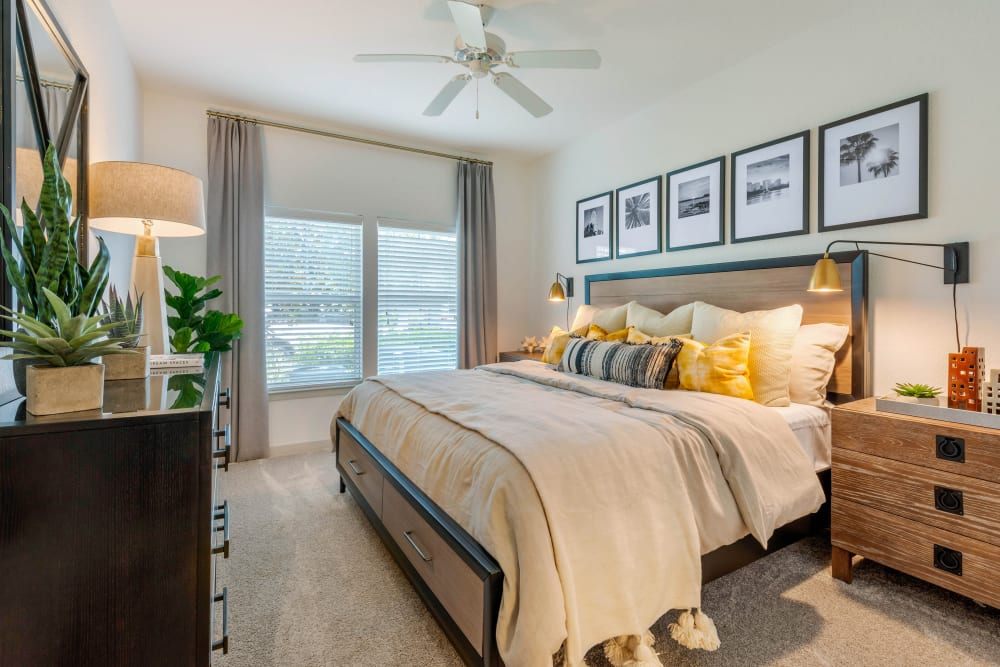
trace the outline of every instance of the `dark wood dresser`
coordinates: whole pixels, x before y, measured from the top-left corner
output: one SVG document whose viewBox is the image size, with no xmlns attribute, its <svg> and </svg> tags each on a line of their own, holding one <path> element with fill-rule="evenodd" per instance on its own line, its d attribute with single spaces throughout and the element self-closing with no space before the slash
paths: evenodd
<svg viewBox="0 0 1000 667">
<path fill-rule="evenodd" d="M 215 558 L 229 555 L 229 505 L 216 498 L 218 471 L 228 469 L 230 446 L 227 426 L 220 428 L 219 409 L 228 409 L 229 391 L 219 391 L 219 358 L 213 357 L 204 372 L 106 383 L 104 410 L 40 418 L 25 413 L 22 399 L 0 407 L 0 666 L 82 665 L 209 666 L 215 650 L 228 651 L 227 593 L 215 578 Z"/>
<path fill-rule="evenodd" d="M 1000 430 L 876 411 L 874 397 L 835 408 L 832 412 L 833 443 L 831 529 L 833 577 L 851 582 L 853 554 L 861 555 L 989 605 L 1000 608 L 1000 460 Z"/>
</svg>

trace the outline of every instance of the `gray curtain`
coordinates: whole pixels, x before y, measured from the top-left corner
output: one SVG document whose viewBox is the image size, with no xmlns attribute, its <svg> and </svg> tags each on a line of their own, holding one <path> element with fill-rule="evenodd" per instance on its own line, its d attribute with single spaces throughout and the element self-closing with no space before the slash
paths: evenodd
<svg viewBox="0 0 1000 667">
<path fill-rule="evenodd" d="M 233 397 L 229 414 L 236 459 L 242 461 L 266 457 L 269 453 L 269 426 L 265 366 L 264 315 L 264 221 L 262 141 L 260 128 L 257 124 L 216 117 L 208 117 L 208 184 L 207 229 L 208 275 L 222 275 L 222 280 L 217 285 L 225 293 L 214 306 L 221 310 L 238 313 L 244 322 L 243 337 L 235 342 L 233 352 L 225 355 L 224 385 L 232 387 Z"/>
<path fill-rule="evenodd" d="M 54 143 L 58 136 L 68 108 L 71 91 L 63 87 L 41 84 L 42 104 L 46 117 L 49 134 Z M 25 85 L 22 81 L 17 81 L 15 88 L 16 107 L 15 120 L 15 143 L 18 148 L 37 148 L 31 111 L 28 101 Z M 70 139 L 67 157 L 76 159 L 77 155 L 76 129 L 74 129 Z"/>
<path fill-rule="evenodd" d="M 458 166 L 458 225 L 460 261 L 459 367 L 469 368 L 485 363 L 495 362 L 497 355 L 497 290 L 496 229 L 492 166 L 462 161 Z"/>
</svg>

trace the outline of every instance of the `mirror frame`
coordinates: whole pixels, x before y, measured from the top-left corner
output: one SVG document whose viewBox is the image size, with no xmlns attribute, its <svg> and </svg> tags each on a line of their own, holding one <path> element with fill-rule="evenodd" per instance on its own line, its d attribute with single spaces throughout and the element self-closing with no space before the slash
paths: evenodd
<svg viewBox="0 0 1000 667">
<path fill-rule="evenodd" d="M 89 75 L 45 0 L 0 0 L 0 27 L 2 35 L 0 94 L 2 98 L 0 109 L 0 154 L 2 158 L 2 181 L 0 188 L 3 203 L 12 213 L 19 204 L 13 201 L 16 195 L 15 142 L 16 119 L 14 115 L 16 87 L 16 64 L 20 61 L 37 144 L 41 159 L 50 141 L 57 147 L 60 164 L 64 164 L 75 127 L 77 140 L 78 179 L 74 186 L 77 212 L 81 217 L 78 250 L 81 263 L 86 264 L 88 257 L 88 235 L 87 214 L 88 190 L 87 168 L 89 163 L 88 140 Z M 44 109 L 41 104 L 41 83 L 34 56 L 33 39 L 28 29 L 28 12 L 33 12 L 54 43 L 60 50 L 76 74 L 65 118 L 56 138 L 50 135 Z M 10 308 L 13 302 L 12 288 L 4 270 L 0 270 L 0 305 Z M 5 239 L 10 242 L 9 232 L 4 224 L 2 231 Z"/>
</svg>

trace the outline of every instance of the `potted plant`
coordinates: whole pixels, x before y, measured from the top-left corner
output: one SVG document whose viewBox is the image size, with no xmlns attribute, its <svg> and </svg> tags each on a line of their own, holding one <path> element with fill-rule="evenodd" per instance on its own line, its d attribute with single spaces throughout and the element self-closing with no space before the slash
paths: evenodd
<svg viewBox="0 0 1000 667">
<path fill-rule="evenodd" d="M 925 384 L 913 383 L 897 383 L 894 389 L 897 401 L 938 406 L 939 402 L 938 396 L 942 393 L 942 389 L 938 387 L 933 387 Z"/>
<path fill-rule="evenodd" d="M 72 219 L 72 193 L 69 184 L 62 175 L 56 150 L 50 143 L 43 161 L 44 178 L 38 205 L 39 216 L 23 199 L 21 204 L 24 226 L 19 232 L 5 206 L 0 206 L 13 248 L 8 243 L 4 235 L 0 233 L 0 245 L 5 263 L 6 275 L 15 292 L 19 306 L 25 315 L 49 326 L 55 322 L 54 312 L 43 291 L 52 291 L 69 309 L 71 314 L 93 317 L 98 309 L 108 281 L 110 254 L 103 240 L 98 236 L 99 250 L 89 269 L 80 264 L 78 255 L 79 217 Z M 14 378 L 19 393 L 25 394 L 25 366 L 33 362 L 22 355 L 14 364 Z"/>
<path fill-rule="evenodd" d="M 3 358 L 13 360 L 28 359 L 39 363 L 27 367 L 27 412 L 36 415 L 47 415 L 101 408 L 103 401 L 104 366 L 91 360 L 111 354 L 138 354 L 133 350 L 123 349 L 120 344 L 126 340 L 106 337 L 115 324 L 102 324 L 103 316 L 72 315 L 68 305 L 49 289 L 42 287 L 42 292 L 54 314 L 54 322 L 51 326 L 34 317 L 6 309 L 9 314 L 1 316 L 19 327 L 19 331 L 1 331 L 13 340 L 8 345 L 15 351 Z"/>
<path fill-rule="evenodd" d="M 173 352 L 178 354 L 217 351 L 228 351 L 232 349 L 232 341 L 241 337 L 243 321 L 237 314 L 211 310 L 201 313 L 206 308 L 207 302 L 220 296 L 222 292 L 219 288 L 204 291 L 222 277 L 201 278 L 164 266 L 164 274 L 180 290 L 178 295 L 165 290 L 167 303 L 177 315 L 167 317 L 168 325 L 171 332 L 170 343 Z"/>
<path fill-rule="evenodd" d="M 128 293 L 123 303 L 114 285 L 109 288 L 109 298 L 104 307 L 105 313 L 103 323 L 112 325 L 110 332 L 111 338 L 122 340 L 119 347 L 136 351 L 137 354 L 125 355 L 117 354 L 105 356 L 102 360 L 105 366 L 104 380 L 142 379 L 149 375 L 150 350 L 148 346 L 138 346 L 141 335 L 143 316 L 143 296 L 136 294 L 134 301 L 132 293 Z"/>
</svg>

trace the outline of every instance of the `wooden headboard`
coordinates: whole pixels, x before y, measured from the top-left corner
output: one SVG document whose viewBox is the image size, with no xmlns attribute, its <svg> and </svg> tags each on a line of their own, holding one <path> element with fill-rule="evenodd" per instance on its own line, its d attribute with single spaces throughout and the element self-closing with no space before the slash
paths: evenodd
<svg viewBox="0 0 1000 667">
<path fill-rule="evenodd" d="M 844 402 L 869 396 L 871 392 L 871 365 L 869 349 L 869 323 L 867 309 L 867 251 L 852 251 L 830 254 L 839 266 L 843 292 L 811 293 L 806 290 L 814 264 L 822 255 L 800 256 L 683 267 L 674 267 L 628 272 L 589 275 L 585 277 L 585 302 L 597 306 L 614 306 L 634 300 L 649 307 L 666 313 L 678 306 L 698 300 L 725 308 L 742 311 L 768 309 L 798 303 L 803 307 L 803 324 L 829 322 L 849 325 L 850 329 L 848 340 L 837 356 L 836 367 L 828 389 L 831 401 Z"/>
</svg>

